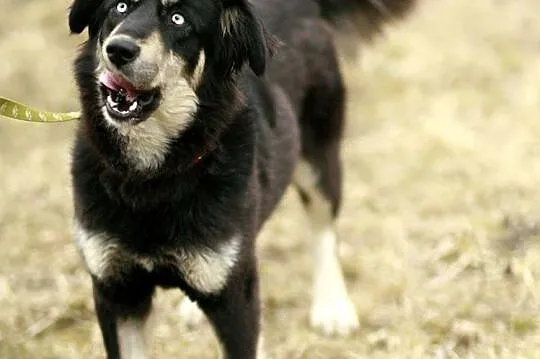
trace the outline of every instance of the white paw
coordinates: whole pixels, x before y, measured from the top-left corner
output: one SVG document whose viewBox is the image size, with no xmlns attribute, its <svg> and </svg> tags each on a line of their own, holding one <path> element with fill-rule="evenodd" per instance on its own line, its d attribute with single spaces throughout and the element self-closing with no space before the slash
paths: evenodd
<svg viewBox="0 0 540 359">
<path fill-rule="evenodd" d="M 204 314 L 200 308 L 198 307 L 197 303 L 192 301 L 186 296 L 183 299 L 179 306 L 179 313 L 185 324 L 189 329 L 194 329 L 198 327 L 202 322 L 204 318 Z"/>
<path fill-rule="evenodd" d="M 354 306 L 348 297 L 341 298 L 335 297 L 333 298 L 325 298 L 314 302 L 311 308 L 310 317 L 310 325 L 316 330 L 328 336 L 336 335 L 341 336 L 346 336 L 350 334 L 359 327 L 358 317 Z"/>
</svg>

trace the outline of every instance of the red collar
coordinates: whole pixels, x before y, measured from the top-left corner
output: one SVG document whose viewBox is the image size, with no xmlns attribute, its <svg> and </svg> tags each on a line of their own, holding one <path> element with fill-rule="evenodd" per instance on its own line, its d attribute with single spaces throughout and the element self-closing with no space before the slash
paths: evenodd
<svg viewBox="0 0 540 359">
<path fill-rule="evenodd" d="M 206 154 L 207 153 L 200 153 L 195 156 L 195 157 L 192 161 L 190 165 L 190 167 L 192 167 L 196 165 L 203 159 Z"/>
<path fill-rule="evenodd" d="M 204 149 L 204 150 L 197 153 L 195 155 L 189 166 L 189 167 L 193 167 L 200 163 L 207 155 L 215 150 L 217 146 L 213 145 L 211 145 Z"/>
</svg>

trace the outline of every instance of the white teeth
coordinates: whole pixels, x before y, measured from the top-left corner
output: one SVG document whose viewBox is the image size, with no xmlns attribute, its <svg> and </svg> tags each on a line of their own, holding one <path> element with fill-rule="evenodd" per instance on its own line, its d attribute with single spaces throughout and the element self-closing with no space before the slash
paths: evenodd
<svg viewBox="0 0 540 359">
<path fill-rule="evenodd" d="M 107 99 L 107 101 L 111 107 L 115 107 L 115 109 L 118 105 L 118 103 L 113 100 L 111 96 L 107 96 L 106 101 Z"/>
<path fill-rule="evenodd" d="M 130 111 L 133 111 L 137 109 L 138 105 L 137 100 L 136 102 L 135 100 L 129 108 Z"/>
<path fill-rule="evenodd" d="M 120 114 L 124 116 L 126 116 L 135 111 L 138 107 L 138 101 L 134 101 L 127 110 L 121 110 L 118 108 L 119 104 L 111 97 L 113 96 L 107 96 L 106 100 L 110 107 Z"/>
</svg>

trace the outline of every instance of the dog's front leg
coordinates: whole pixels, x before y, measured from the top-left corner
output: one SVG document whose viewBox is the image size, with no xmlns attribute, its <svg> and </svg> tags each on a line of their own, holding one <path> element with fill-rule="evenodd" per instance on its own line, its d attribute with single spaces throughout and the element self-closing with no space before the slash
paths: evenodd
<svg viewBox="0 0 540 359">
<path fill-rule="evenodd" d="M 104 283 L 94 279 L 93 283 L 95 308 L 103 338 L 108 359 L 148 359 L 144 329 L 146 321 L 150 313 L 154 287 L 149 285 L 115 285 L 108 283 Z"/>
<path fill-rule="evenodd" d="M 210 321 L 221 343 L 225 359 L 261 359 L 263 355 L 259 344 L 260 316 L 259 282 L 254 254 L 251 258 L 242 261 L 233 271 L 224 289 L 217 295 L 197 300 L 198 304 Z"/>
</svg>

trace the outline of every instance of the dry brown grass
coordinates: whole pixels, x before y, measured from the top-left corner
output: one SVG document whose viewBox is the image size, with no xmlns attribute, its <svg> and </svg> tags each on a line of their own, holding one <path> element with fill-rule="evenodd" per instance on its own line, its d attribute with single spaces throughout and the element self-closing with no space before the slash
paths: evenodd
<svg viewBox="0 0 540 359">
<path fill-rule="evenodd" d="M 369 358 L 540 358 L 539 298 L 540 178 L 540 42 L 540 2 L 533 0 L 428 0 L 409 21 L 389 32 L 388 37 L 363 52 L 361 63 L 346 66 L 350 92 L 349 125 L 343 151 L 346 165 L 345 202 L 339 226 L 342 235 L 345 269 L 363 328 L 350 339 L 324 339 L 311 332 L 307 325 L 311 268 L 310 242 L 304 230 L 306 222 L 296 197 L 290 192 L 260 239 L 260 251 L 266 339 L 272 359 L 314 358 L 348 359 Z M 32 125 L 1 120 L 0 133 L 0 359 L 104 357 L 92 307 L 89 282 L 70 239 L 71 210 L 68 164 L 73 125 Z M 80 38 L 69 38 L 65 23 L 67 0 L 43 1 L 0 0 L 0 93 L 47 109 L 72 110 L 77 106 L 69 65 Z M 180 293 L 159 293 L 154 336 L 155 357 L 215 358 L 218 348 L 207 325 L 197 332 L 187 332 L 175 313 Z"/>
</svg>

